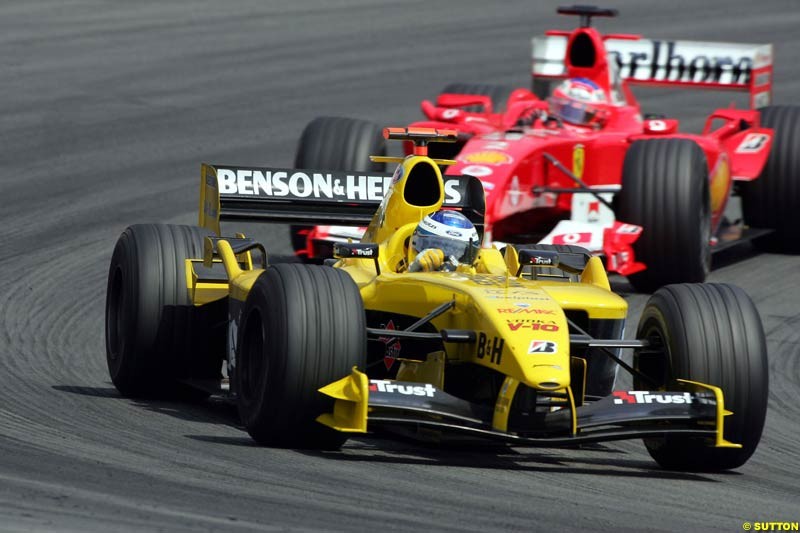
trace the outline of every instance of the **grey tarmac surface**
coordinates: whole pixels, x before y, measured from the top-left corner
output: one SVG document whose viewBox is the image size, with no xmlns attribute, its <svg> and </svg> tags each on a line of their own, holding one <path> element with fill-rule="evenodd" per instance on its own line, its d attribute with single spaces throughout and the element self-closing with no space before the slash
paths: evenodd
<svg viewBox="0 0 800 533">
<path fill-rule="evenodd" d="M 734 472 L 714 475 L 669 473 L 659 470 L 638 441 L 579 450 L 441 450 L 385 440 L 354 439 L 338 454 L 257 448 L 239 426 L 234 409 L 219 400 L 198 406 L 121 399 L 109 381 L 105 360 L 103 326 L 106 272 L 116 238 L 128 224 L 144 222 L 192 223 L 195 219 L 199 162 L 289 166 L 302 127 L 318 114 L 366 117 L 384 125 L 402 125 L 420 116 L 417 103 L 455 80 L 529 85 L 529 38 L 553 27 L 570 28 L 574 21 L 554 15 L 555 2 L 405 1 L 328 0 L 286 2 L 3 0 L 0 13 L 0 361 L 0 531 L 316 531 L 386 529 L 410 531 L 741 531 L 743 521 L 798 521 L 800 350 L 800 257 L 758 254 L 746 247 L 719 259 L 711 280 L 739 284 L 756 300 L 769 338 L 771 389 L 767 425 L 761 445 L 749 463 Z M 796 103 L 800 94 L 800 6 L 792 0 L 647 2 L 616 0 L 622 18 L 599 22 L 603 29 L 666 38 L 776 43 L 775 102 Z M 700 129 L 704 115 L 734 98 L 729 94 L 638 90 L 646 111 L 676 114 L 690 131 Z M 288 252 L 286 228 L 270 227 L 260 234 L 273 252 Z M 632 331 L 648 295 L 630 295 Z"/>
</svg>

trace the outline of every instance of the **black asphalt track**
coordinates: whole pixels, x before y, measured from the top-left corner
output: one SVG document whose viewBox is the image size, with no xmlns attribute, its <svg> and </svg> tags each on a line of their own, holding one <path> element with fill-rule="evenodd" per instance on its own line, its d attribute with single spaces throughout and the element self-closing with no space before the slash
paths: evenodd
<svg viewBox="0 0 800 533">
<path fill-rule="evenodd" d="M 718 258 L 711 280 L 738 284 L 752 296 L 761 312 L 769 341 L 771 390 L 767 423 L 761 446 L 748 464 L 728 474 L 685 474 L 660 471 L 638 441 L 579 450 L 441 450 L 385 440 L 354 439 L 339 453 L 324 454 L 256 447 L 239 425 L 234 411 L 221 400 L 197 406 L 122 400 L 109 381 L 105 363 L 103 316 L 107 267 L 116 238 L 127 225 L 140 222 L 195 222 L 200 161 L 289 167 L 302 126 L 318 114 L 366 117 L 382 125 L 402 125 L 419 117 L 418 102 L 453 81 L 529 84 L 529 38 L 552 27 L 571 28 L 573 21 L 554 15 L 555 2 L 309 0 L 294 2 L 4 0 L 0 5 L 0 470 L 0 531 L 247 531 L 252 530 L 559 531 L 740 531 L 744 521 L 799 521 L 800 258 L 757 253 L 746 246 Z M 800 96 L 800 7 L 794 0 L 652 2 L 615 0 L 621 18 L 599 22 L 603 29 L 667 38 L 775 43 L 775 102 L 796 103 Z M 728 106 L 730 94 L 639 90 L 646 111 L 676 114 L 694 131 L 714 106 Z M 272 227 L 262 234 L 269 250 L 287 253 L 286 228 Z M 631 332 L 648 295 L 631 295 Z"/>
</svg>

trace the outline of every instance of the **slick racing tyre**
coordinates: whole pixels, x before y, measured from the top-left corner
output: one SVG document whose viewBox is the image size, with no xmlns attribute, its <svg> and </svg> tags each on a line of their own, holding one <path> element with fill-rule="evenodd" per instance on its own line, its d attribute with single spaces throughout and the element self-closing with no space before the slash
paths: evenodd
<svg viewBox="0 0 800 533">
<path fill-rule="evenodd" d="M 726 284 L 683 284 L 664 287 L 652 295 L 644 308 L 637 331 L 637 338 L 647 340 L 651 345 L 635 355 L 635 366 L 655 382 L 660 390 L 681 390 L 676 381 L 678 377 L 720 387 L 723 391 L 725 408 L 734 414 L 724 417 L 724 438 L 731 442 L 741 444 L 742 448 L 716 448 L 702 438 L 672 437 L 645 439 L 645 444 L 652 457 L 664 468 L 693 471 L 717 471 L 735 468 L 745 463 L 755 450 L 759 442 L 765 420 L 768 395 L 768 366 L 765 336 L 759 315 L 752 301 L 740 288 Z M 635 378 L 633 387 L 638 390 L 652 390 L 651 385 Z"/>
<path fill-rule="evenodd" d="M 711 216 L 707 162 L 703 151 L 692 139 L 670 139 L 636 140 L 628 149 L 623 165 L 622 188 L 618 196 L 617 218 L 622 222 L 643 226 L 642 234 L 633 246 L 636 259 L 645 263 L 647 268 L 641 272 L 628 277 L 635 290 L 648 292 L 668 283 L 704 281 L 710 269 L 711 259 L 710 243 L 711 233 Z"/>
<path fill-rule="evenodd" d="M 753 181 L 741 183 L 741 190 L 745 223 L 752 227 L 773 229 L 774 232 L 755 241 L 758 246 L 767 250 L 779 252 L 800 253 L 800 241 L 797 237 L 795 226 L 792 222 L 800 210 L 800 106 L 769 106 L 761 110 L 761 126 L 772 128 L 774 132 L 770 154 L 760 176 Z"/>
<path fill-rule="evenodd" d="M 357 286 L 345 272 L 328 267 L 302 264 L 280 264 L 269 267 L 256 281 L 246 300 L 239 330 L 236 354 L 237 361 L 233 372 L 239 413 L 248 433 L 260 444 L 273 446 L 324 449 L 336 449 L 345 442 L 347 434 L 336 431 L 315 421 L 318 416 L 333 409 L 333 400 L 319 393 L 318 389 L 350 374 L 354 366 L 364 369 L 366 362 L 366 327 L 363 303 Z"/>
<path fill-rule="evenodd" d="M 212 303 L 196 308 L 192 305 L 187 287 L 185 261 L 189 258 L 202 258 L 204 237 L 211 234 L 208 230 L 189 226 L 145 224 L 129 226 L 119 238 L 113 252 L 108 278 L 105 321 L 107 362 L 112 382 L 124 397 L 162 397 L 193 400 L 207 397 L 208 393 L 182 384 L 179 379 L 219 379 L 224 351 L 225 332 L 216 325 L 225 321 L 225 308 L 220 304 Z"/>
<path fill-rule="evenodd" d="M 386 147 L 381 128 L 370 122 L 357 119 L 338 117 L 318 117 L 310 122 L 305 128 L 299 141 L 294 164 L 294 168 L 384 173 L 386 164 L 370 162 L 369 155 L 386 155 Z M 306 237 L 311 226 L 290 225 L 291 242 L 295 252 L 304 252 L 307 247 Z"/>
</svg>

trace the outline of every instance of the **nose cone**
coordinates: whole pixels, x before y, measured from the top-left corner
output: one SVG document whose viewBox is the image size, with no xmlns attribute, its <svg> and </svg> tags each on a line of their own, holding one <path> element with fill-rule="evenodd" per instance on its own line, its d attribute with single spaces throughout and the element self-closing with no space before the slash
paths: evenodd
<svg viewBox="0 0 800 533">
<path fill-rule="evenodd" d="M 548 390 L 557 390 L 567 388 L 570 384 L 570 374 L 568 365 L 548 363 L 546 364 L 538 364 L 534 363 L 531 368 L 526 374 L 528 385 L 537 389 Z"/>
<path fill-rule="evenodd" d="M 504 332 L 505 341 L 514 359 L 515 377 L 530 387 L 543 390 L 557 390 L 567 388 L 570 383 L 570 351 L 568 322 L 561 306 L 544 291 L 531 288 L 524 291 L 509 289 L 506 297 L 493 299 L 488 313 L 498 331 Z"/>
</svg>

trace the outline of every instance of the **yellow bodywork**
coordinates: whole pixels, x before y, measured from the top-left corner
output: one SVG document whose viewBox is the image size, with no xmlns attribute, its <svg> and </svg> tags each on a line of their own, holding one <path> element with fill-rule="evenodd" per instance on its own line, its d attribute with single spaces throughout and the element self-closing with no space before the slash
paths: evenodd
<svg viewBox="0 0 800 533">
<path fill-rule="evenodd" d="M 570 353 L 569 327 L 564 311 L 576 310 L 585 312 L 589 318 L 623 320 L 627 313 L 627 304 L 623 298 L 611 292 L 607 276 L 599 257 L 590 259 L 576 281 L 516 277 L 520 269 L 519 257 L 513 247 L 507 247 L 505 255 L 494 248 L 482 248 L 474 267 L 461 266 L 454 272 L 406 272 L 411 259 L 408 242 L 421 218 L 440 209 L 445 197 L 444 185 L 438 165 L 426 156 L 413 155 L 402 159 L 391 186 L 372 219 L 362 240 L 378 244 L 377 268 L 375 258 L 342 258 L 333 266 L 347 272 L 359 287 L 365 310 L 421 317 L 446 302 L 453 302 L 453 308 L 430 321 L 436 330 L 451 329 L 476 331 L 476 343 L 444 343 L 444 351 L 418 355 L 418 360 L 402 360 L 398 379 L 443 386 L 445 369 L 448 364 L 469 363 L 490 368 L 506 377 L 495 403 L 492 424 L 495 431 L 507 431 L 510 407 L 517 389 L 522 385 L 563 398 L 564 408 L 571 410 L 571 434 L 577 434 L 576 404 L 582 405 L 585 387 L 585 360 L 575 365 Z M 225 238 L 216 240 L 216 249 L 209 239 L 201 262 L 208 266 L 221 262 L 227 274 L 227 283 L 203 282 L 194 270 L 201 260 L 187 260 L 187 284 L 195 304 L 200 305 L 227 296 L 243 302 L 262 271 L 236 255 Z M 319 390 L 335 400 L 333 412 L 318 417 L 319 422 L 344 432 L 363 432 L 367 431 L 369 382 L 362 369 L 354 369 L 350 375 Z M 214 167 L 203 164 L 199 224 L 220 236 L 220 199 Z M 405 189 L 409 177 L 419 165 L 426 165 L 428 174 L 432 169 L 439 186 L 439 195 L 426 205 L 414 205 L 405 200 Z M 691 385 L 714 390 L 719 406 L 717 446 L 735 446 L 722 439 L 722 419 L 725 414 L 720 390 L 701 384 Z M 580 369 L 574 384 L 571 369 Z"/>
</svg>

